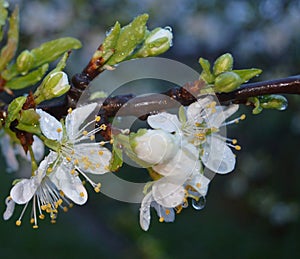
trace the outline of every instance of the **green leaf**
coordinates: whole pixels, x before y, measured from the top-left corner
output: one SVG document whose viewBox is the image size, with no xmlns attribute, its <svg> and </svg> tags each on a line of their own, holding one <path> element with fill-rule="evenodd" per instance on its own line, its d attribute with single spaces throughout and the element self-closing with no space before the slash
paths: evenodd
<svg viewBox="0 0 300 259">
<path fill-rule="evenodd" d="M 9 30 L 7 35 L 8 39 L 7 40 L 7 44 L 1 49 L 0 60 L 0 71 L 4 70 L 8 64 L 14 56 L 17 49 L 18 42 L 19 38 L 19 9 L 16 7 L 13 12 L 10 18 L 9 19 Z"/>
<path fill-rule="evenodd" d="M 247 82 L 252 78 L 256 76 L 257 76 L 262 73 L 262 69 L 252 68 L 250 69 L 234 70 L 231 71 L 239 75 L 242 80 L 243 83 L 246 83 Z"/>
<path fill-rule="evenodd" d="M 6 1 L 2 0 L 0 2 L 0 41 L 2 40 L 3 36 L 3 26 L 5 25 L 8 14 L 8 9 L 7 11 L 8 5 L 8 3 Z"/>
<path fill-rule="evenodd" d="M 213 70 L 213 74 L 216 76 L 224 72 L 232 70 L 233 64 L 233 58 L 231 54 L 229 53 L 227 53 L 222 55 L 218 58 L 216 60 L 214 63 Z"/>
<path fill-rule="evenodd" d="M 108 61 L 107 64 L 110 65 L 114 65 L 126 59 L 144 39 L 146 30 L 146 23 L 148 19 L 148 14 L 142 14 L 134 19 L 131 23 L 121 29 L 115 48 L 115 52 L 112 56 Z"/>
<path fill-rule="evenodd" d="M 67 52 L 72 49 L 77 49 L 81 47 L 81 45 L 80 41 L 74 38 L 68 37 L 64 37 L 66 38 L 62 38 L 50 41 L 42 44 L 38 47 L 30 51 L 30 52 L 34 58 L 34 60 L 31 65 L 28 69 L 28 71 L 32 69 L 36 68 L 44 64 L 49 63 L 56 60 L 57 59 L 63 54 Z M 12 67 L 7 70 L 3 72 L 2 76 L 6 81 L 10 80 L 14 77 L 19 74 L 18 68 L 16 63 Z"/>
<path fill-rule="evenodd" d="M 32 86 L 41 80 L 46 73 L 48 69 L 49 65 L 48 64 L 44 64 L 44 65 L 26 75 L 15 78 L 7 82 L 5 86 L 10 89 L 15 90 L 17 90 L 22 89 L 27 87 Z"/>
<path fill-rule="evenodd" d="M 21 96 L 16 98 L 9 104 L 8 109 L 8 115 L 5 123 L 5 127 L 9 127 L 11 122 L 12 122 L 20 117 L 20 112 L 27 98 L 25 96 Z"/>
</svg>

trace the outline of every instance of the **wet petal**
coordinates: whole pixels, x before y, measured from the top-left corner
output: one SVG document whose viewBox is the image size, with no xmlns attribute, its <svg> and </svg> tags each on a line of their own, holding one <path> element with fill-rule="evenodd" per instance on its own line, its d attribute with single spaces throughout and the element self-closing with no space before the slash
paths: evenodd
<svg viewBox="0 0 300 259">
<path fill-rule="evenodd" d="M 158 216 L 163 219 L 164 222 L 173 222 L 175 219 L 175 213 L 173 208 L 166 208 L 160 205 L 156 202 L 153 202 L 151 205 L 151 207 L 154 207 L 156 211 Z"/>
<path fill-rule="evenodd" d="M 50 180 L 55 184 L 58 189 L 63 191 L 64 194 L 76 204 L 81 205 L 87 202 L 88 196 L 87 192 L 81 181 L 79 177 L 72 174 L 71 171 L 71 167 L 67 164 L 63 162 L 62 162 L 60 166 L 49 176 Z"/>
<path fill-rule="evenodd" d="M 154 129 L 162 129 L 169 132 L 179 132 L 181 127 L 181 124 L 176 115 L 167 113 L 165 112 L 163 112 L 158 114 L 149 116 L 147 120 L 148 124 Z"/>
<path fill-rule="evenodd" d="M 167 177 L 166 177 L 159 180 L 152 186 L 152 193 L 153 197 L 156 202 L 164 207 L 168 207 L 173 208 L 177 206 L 183 202 L 185 196 L 185 192 L 184 188 L 180 185 L 175 184 L 168 182 Z"/>
<path fill-rule="evenodd" d="M 97 103 L 92 103 L 82 106 L 81 106 L 75 109 L 70 113 L 67 116 L 65 120 L 66 125 L 66 129 L 68 137 L 72 140 L 75 139 L 80 127 L 83 123 L 91 114 L 96 108 L 97 107 Z"/>
<path fill-rule="evenodd" d="M 32 179 L 24 179 L 17 183 L 11 190 L 10 195 L 15 203 L 20 204 L 24 204 L 31 200 L 37 189 L 39 185 L 38 186 L 35 182 L 35 177 L 30 178 Z"/>
<path fill-rule="evenodd" d="M 214 100 L 210 97 L 204 97 L 206 98 L 202 98 L 188 106 L 187 111 L 187 118 L 189 122 L 200 123 L 203 121 L 203 116 L 207 116 L 209 114 L 202 114 L 207 110 L 207 106 Z"/>
<path fill-rule="evenodd" d="M 12 199 L 11 197 L 7 197 L 5 201 L 6 205 L 7 206 L 5 211 L 3 215 L 3 219 L 6 220 L 8 220 L 13 214 L 15 207 L 15 203 Z"/>
<path fill-rule="evenodd" d="M 221 174 L 225 174 L 230 172 L 234 169 L 235 165 L 235 156 L 231 150 L 226 144 L 225 141 L 219 139 L 213 135 L 211 136 L 213 137 L 208 138 L 208 142 L 204 145 L 204 151 L 202 156 L 201 157 L 203 164 L 211 170 L 217 173 Z"/>
<path fill-rule="evenodd" d="M 75 145 L 75 157 L 78 161 L 79 163 L 79 167 L 82 171 L 94 174 L 103 174 L 109 171 L 109 164 L 112 156 L 111 151 L 104 147 L 102 147 L 97 143 L 81 143 L 83 144 L 79 144 Z"/>
<path fill-rule="evenodd" d="M 208 190 L 208 186 L 211 180 L 204 175 L 200 173 L 196 173 L 192 178 L 187 181 L 187 185 L 189 185 L 193 187 L 201 196 L 205 196 L 206 195 Z"/>
<path fill-rule="evenodd" d="M 229 106 L 220 106 L 216 107 L 216 113 L 212 114 L 208 121 L 208 126 L 211 127 L 220 128 L 220 127 L 224 122 L 224 121 L 232 115 L 238 110 L 239 106 L 240 105 L 233 104 Z"/>
<path fill-rule="evenodd" d="M 143 230 L 146 231 L 149 229 L 150 221 L 151 218 L 150 213 L 150 206 L 153 199 L 151 192 L 146 195 L 145 196 L 142 201 L 140 209 L 140 225 Z"/>
<path fill-rule="evenodd" d="M 52 140 L 56 140 L 60 141 L 62 139 L 63 133 L 62 131 L 63 129 L 61 124 L 56 118 L 40 109 L 36 109 L 36 111 L 40 116 L 39 123 L 40 121 L 40 126 L 41 130 L 45 137 Z"/>
</svg>

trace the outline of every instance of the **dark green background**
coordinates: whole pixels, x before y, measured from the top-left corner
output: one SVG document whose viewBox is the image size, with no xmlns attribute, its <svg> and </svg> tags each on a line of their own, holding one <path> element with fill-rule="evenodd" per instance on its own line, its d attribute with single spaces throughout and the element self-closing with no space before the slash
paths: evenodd
<svg viewBox="0 0 300 259">
<path fill-rule="evenodd" d="M 235 171 L 228 175 L 215 177 L 209 189 L 206 208 L 198 212 L 189 207 L 177 216 L 174 224 L 158 223 L 158 218 L 153 212 L 150 230 L 144 233 L 140 228 L 138 222 L 138 205 L 124 203 L 110 199 L 101 194 L 94 194 L 90 187 L 90 197 L 88 203 L 82 208 L 78 206 L 66 213 L 60 213 L 56 224 L 52 225 L 46 220 L 40 223 L 39 231 L 33 230 L 26 222 L 30 214 L 25 215 L 22 227 L 17 228 L 12 220 L 5 222 L 0 220 L 0 253 L 3 258 L 145 258 L 299 258 L 300 224 L 299 202 L 300 194 L 299 157 L 300 131 L 300 96 L 288 96 L 289 106 L 285 112 L 273 111 L 264 111 L 259 115 L 251 115 L 251 108 L 241 108 L 247 115 L 247 119 L 239 124 L 227 128 L 229 136 L 233 136 L 239 140 L 242 150 L 237 153 L 237 165 Z M 169 25 L 174 29 L 174 45 L 170 51 L 162 56 L 178 60 L 200 71 L 197 61 L 200 56 L 212 60 L 226 52 L 231 52 L 235 58 L 235 68 L 259 67 L 265 70 L 259 80 L 273 79 L 298 74 L 300 67 L 300 1 L 265 0 L 261 1 L 223 1 L 219 0 L 193 1 L 108 0 L 94 1 L 56 0 L 58 1 L 12 1 L 20 3 L 21 15 L 21 41 L 20 49 L 34 47 L 44 41 L 64 36 L 75 36 L 83 42 L 83 48 L 73 53 L 69 61 L 68 71 L 71 75 L 82 69 L 109 29 L 117 19 L 124 25 L 141 12 L 150 13 L 149 28 Z M 1 196 L 2 204 L 0 208 L 4 212 L 4 200 L 9 191 L 11 182 L 17 175 L 7 174 L 2 166 Z M 125 168 L 120 174 L 130 174 L 131 169 Z M 15 220 L 20 212 L 19 207 L 14 216 Z"/>
</svg>

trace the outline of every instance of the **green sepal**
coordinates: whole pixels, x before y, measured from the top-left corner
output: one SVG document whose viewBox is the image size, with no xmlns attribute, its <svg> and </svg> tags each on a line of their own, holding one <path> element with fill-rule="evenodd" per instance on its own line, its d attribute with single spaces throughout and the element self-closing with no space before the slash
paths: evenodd
<svg viewBox="0 0 300 259">
<path fill-rule="evenodd" d="M 183 124 L 185 124 L 187 120 L 185 112 L 185 110 L 184 106 L 180 106 L 178 113 L 179 121 Z"/>
<path fill-rule="evenodd" d="M 18 7 L 16 7 L 13 12 L 9 19 L 9 29 L 7 35 L 7 44 L 1 49 L 0 58 L 0 71 L 4 70 L 7 66 L 14 56 L 17 49 L 19 38 L 19 11 Z"/>
<path fill-rule="evenodd" d="M 109 170 L 113 172 L 117 171 L 121 166 L 122 168 L 123 162 L 123 156 L 122 149 L 121 149 L 114 143 L 112 153 L 112 159 L 110 161 Z"/>
<path fill-rule="evenodd" d="M 30 52 L 34 58 L 34 62 L 27 68 L 28 71 L 32 69 L 36 68 L 44 64 L 49 63 L 56 60 L 58 58 L 64 53 L 65 53 L 72 49 L 77 49 L 81 47 L 81 42 L 78 40 L 74 38 L 68 37 L 64 37 L 66 38 L 62 38 L 50 41 L 42 44 L 38 47 L 30 51 Z M 6 70 L 2 73 L 2 77 L 6 80 L 10 80 L 14 77 L 19 74 L 18 68 L 17 67 L 17 63 L 12 66 L 7 70 Z"/>
<path fill-rule="evenodd" d="M 142 14 L 134 19 L 131 23 L 121 29 L 118 40 L 117 40 L 115 48 L 115 52 L 112 56 L 108 61 L 107 64 L 110 65 L 114 65 L 126 59 L 144 39 L 146 30 L 146 23 L 148 19 L 148 14 Z"/>
<path fill-rule="evenodd" d="M 211 72 L 210 69 L 210 62 L 207 60 L 203 58 L 200 58 L 199 60 L 199 64 L 200 64 L 202 68 L 202 73 L 201 71 L 200 78 L 203 79 L 206 83 L 210 84 L 214 82 L 215 78 Z"/>
<path fill-rule="evenodd" d="M 10 89 L 15 90 L 23 89 L 25 88 L 33 85 L 40 81 L 46 73 L 49 67 L 49 65 L 48 64 L 44 64 L 44 65 L 33 71 L 24 76 L 22 76 L 14 78 L 6 83 L 5 86 Z"/>
<path fill-rule="evenodd" d="M 18 124 L 16 128 L 17 128 L 24 131 L 36 134 L 40 134 L 41 132 L 39 125 L 39 120 L 40 116 L 36 113 L 34 109 L 30 109 L 26 110 L 22 110 L 20 113 L 19 123 Z"/>
<path fill-rule="evenodd" d="M 216 77 L 217 76 L 222 73 L 228 71 L 232 70 L 233 64 L 233 58 L 231 54 L 230 53 L 225 53 L 215 60 L 213 68 L 213 73 Z"/>
<path fill-rule="evenodd" d="M 261 107 L 260 102 L 258 97 L 251 97 L 249 98 L 248 98 L 247 102 L 250 103 L 252 103 L 254 106 L 254 110 L 253 108 L 252 113 L 256 115 L 262 112 L 263 108 Z"/>
<path fill-rule="evenodd" d="M 261 69 L 254 68 L 249 69 L 233 70 L 231 71 L 239 75 L 242 80 L 243 83 L 245 83 L 249 81 L 250 79 L 259 75 L 263 72 L 262 71 Z"/>
<path fill-rule="evenodd" d="M 16 98 L 9 104 L 8 109 L 8 114 L 5 125 L 6 128 L 9 128 L 11 122 L 15 120 L 15 119 L 19 119 L 20 115 L 20 111 L 21 111 L 24 104 L 27 98 L 28 97 L 22 96 Z"/>
</svg>

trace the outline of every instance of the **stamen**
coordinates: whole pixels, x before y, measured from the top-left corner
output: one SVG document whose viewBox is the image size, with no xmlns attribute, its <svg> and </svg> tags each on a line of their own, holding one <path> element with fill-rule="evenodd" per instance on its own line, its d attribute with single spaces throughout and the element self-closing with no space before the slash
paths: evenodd
<svg viewBox="0 0 300 259">
<path fill-rule="evenodd" d="M 102 119 L 101 118 L 100 116 L 96 116 L 95 119 L 96 122 L 98 122 Z"/>
<path fill-rule="evenodd" d="M 164 217 L 160 217 L 159 220 L 159 222 L 164 222 Z"/>
<path fill-rule="evenodd" d="M 71 114 L 73 110 L 71 109 L 73 108 L 69 108 L 68 111 L 69 114 Z"/>
</svg>

